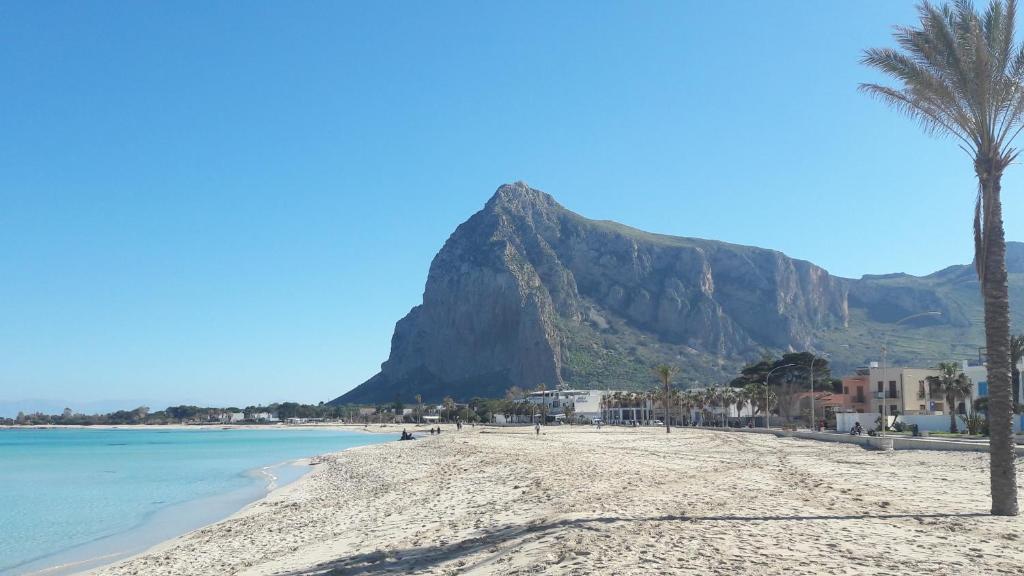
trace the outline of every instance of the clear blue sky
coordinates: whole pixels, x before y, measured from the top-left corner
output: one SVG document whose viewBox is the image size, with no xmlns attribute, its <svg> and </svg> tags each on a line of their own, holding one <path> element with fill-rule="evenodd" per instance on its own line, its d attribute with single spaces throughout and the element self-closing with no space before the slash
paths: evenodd
<svg viewBox="0 0 1024 576">
<path fill-rule="evenodd" d="M 0 8 L 0 398 L 131 399 L 244 404 L 279 400 L 326 401 L 372 375 L 387 356 L 393 324 L 420 300 L 429 262 L 456 225 L 479 209 L 500 183 L 523 179 L 583 215 L 670 234 L 712 238 L 778 249 L 844 276 L 899 271 L 921 274 L 971 259 L 971 214 L 974 192 L 970 161 L 951 141 L 928 139 L 910 122 L 856 91 L 857 82 L 876 78 L 858 63 L 861 48 L 890 44 L 890 26 L 915 22 L 911 1 L 777 2 L 417 2 L 3 2 Z M 1008 238 L 1023 239 L 1019 166 L 1004 181 Z"/>
</svg>

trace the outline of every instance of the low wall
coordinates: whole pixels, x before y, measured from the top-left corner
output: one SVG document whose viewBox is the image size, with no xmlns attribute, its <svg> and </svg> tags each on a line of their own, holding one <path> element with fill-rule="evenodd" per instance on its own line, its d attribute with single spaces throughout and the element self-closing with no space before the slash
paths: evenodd
<svg viewBox="0 0 1024 576">
<path fill-rule="evenodd" d="M 917 425 L 920 431 L 935 432 L 948 432 L 950 429 L 950 420 L 948 415 L 902 415 L 897 419 L 907 425 Z M 958 429 L 964 428 L 963 422 L 957 417 L 957 422 Z"/>
<path fill-rule="evenodd" d="M 950 428 L 948 415 L 900 415 L 895 419 L 907 425 L 917 425 L 921 432 L 948 432 Z M 876 425 L 877 415 L 872 413 L 836 413 L 837 431 L 848 432 L 851 428 L 858 420 L 865 431 L 875 429 Z M 1013 415 L 1013 433 L 1019 433 L 1024 427 L 1024 415 Z M 956 423 L 959 430 L 964 430 L 966 426 L 958 414 Z"/>
<path fill-rule="evenodd" d="M 737 429 L 725 429 L 731 432 L 766 434 L 771 434 L 777 437 L 788 437 L 800 439 L 852 444 L 856 444 L 868 449 L 964 451 L 977 452 L 989 452 L 989 446 L 987 442 L 975 442 L 928 438 L 917 438 L 902 436 L 886 435 L 885 437 L 855 436 L 843 433 L 829 433 L 823 432 L 770 430 L 751 428 L 741 428 Z M 1017 456 L 1024 456 L 1024 446 L 1018 445 L 1016 450 Z M 702 428 L 706 430 L 724 431 L 720 428 Z M 887 447 L 891 440 L 891 448 Z"/>
<path fill-rule="evenodd" d="M 847 432 L 852 429 L 856 422 L 860 422 L 864 431 L 873 430 L 876 426 L 878 415 L 873 413 L 846 413 L 840 412 L 835 414 L 837 422 L 837 430 Z"/>
</svg>

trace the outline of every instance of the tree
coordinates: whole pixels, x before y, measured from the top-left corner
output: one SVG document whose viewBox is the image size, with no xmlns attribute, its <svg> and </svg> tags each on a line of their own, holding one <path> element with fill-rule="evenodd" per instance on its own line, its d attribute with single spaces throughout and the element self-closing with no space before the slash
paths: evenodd
<svg viewBox="0 0 1024 576">
<path fill-rule="evenodd" d="M 733 390 L 734 396 L 734 401 L 737 411 L 737 416 L 740 416 L 744 408 L 751 400 L 750 392 L 746 387 Z"/>
<path fill-rule="evenodd" d="M 792 416 L 791 411 L 799 394 L 810 389 L 812 369 L 815 387 L 831 386 L 831 369 L 827 358 L 817 356 L 810 352 L 793 352 L 784 354 L 778 359 L 766 354 L 758 362 L 746 365 L 738 376 L 729 384 L 735 388 L 745 387 L 752 384 L 764 385 L 769 374 L 771 374 L 771 384 L 777 386 L 777 392 L 771 396 L 776 399 L 775 405 L 781 418 L 788 421 Z M 754 397 L 755 403 L 765 401 L 763 388 L 759 397 Z"/>
<path fill-rule="evenodd" d="M 665 419 L 666 434 L 671 432 L 670 424 L 671 420 L 670 414 L 671 414 L 669 405 L 671 394 L 671 380 L 680 370 L 676 367 L 665 364 L 656 366 L 653 370 L 655 374 L 662 384 L 664 393 Z"/>
<path fill-rule="evenodd" d="M 419 423 L 422 423 L 423 419 L 423 413 L 422 394 L 416 394 L 415 399 L 417 406 L 417 414 Z"/>
<path fill-rule="evenodd" d="M 546 425 L 546 420 L 548 411 L 548 407 L 546 401 L 546 384 L 540 383 L 538 386 L 537 390 L 540 394 L 540 402 L 539 409 L 541 418 L 540 421 L 541 423 Z"/>
<path fill-rule="evenodd" d="M 736 403 L 736 396 L 734 388 L 726 386 L 719 390 L 720 400 L 723 407 L 723 412 L 722 423 L 723 427 L 727 427 L 729 420 L 732 406 Z"/>
<path fill-rule="evenodd" d="M 442 404 L 445 412 L 445 418 L 450 422 L 453 417 L 455 409 L 455 403 L 452 397 L 447 396 L 443 398 Z"/>
<path fill-rule="evenodd" d="M 707 407 L 711 399 L 712 395 L 711 390 L 707 389 L 706 390 L 694 392 L 694 404 L 698 409 L 698 413 L 700 417 L 700 426 L 706 426 L 707 417 L 706 414 Z"/>
<path fill-rule="evenodd" d="M 867 49 L 861 62 L 895 79 L 898 88 L 869 83 L 860 85 L 861 90 L 875 96 L 919 122 L 927 133 L 952 136 L 971 158 L 978 185 L 974 215 L 975 265 L 983 295 L 989 383 L 991 513 L 998 516 L 1019 514 L 1015 465 L 1015 443 L 1012 427 L 1009 309 L 1000 178 L 1019 153 L 1011 144 L 1024 125 L 1024 46 L 1015 45 L 1016 0 L 993 0 L 981 15 L 968 0 L 964 0 L 937 8 L 926 1 L 919 6 L 920 27 L 896 27 L 894 36 L 900 48 Z"/>
<path fill-rule="evenodd" d="M 937 368 L 939 372 L 939 376 L 931 376 L 927 378 L 930 388 L 938 390 L 944 397 L 950 418 L 950 433 L 957 433 L 956 414 L 956 407 L 958 399 L 970 397 L 971 391 L 973 385 L 962 371 L 956 362 L 940 362 Z"/>
<path fill-rule="evenodd" d="M 753 417 L 766 411 L 767 393 L 768 391 L 764 383 L 756 382 L 752 382 L 745 385 L 743 391 L 751 406 Z"/>
</svg>

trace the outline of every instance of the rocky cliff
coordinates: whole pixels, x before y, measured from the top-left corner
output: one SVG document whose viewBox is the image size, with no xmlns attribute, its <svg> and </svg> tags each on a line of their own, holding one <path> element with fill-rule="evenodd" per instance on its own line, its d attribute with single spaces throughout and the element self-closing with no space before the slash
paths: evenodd
<svg viewBox="0 0 1024 576">
<path fill-rule="evenodd" d="M 377 375 L 334 401 L 339 402 L 388 401 L 397 395 L 407 401 L 417 394 L 434 401 L 443 397 L 499 396 L 511 385 L 638 387 L 651 384 L 650 366 L 667 361 L 684 367 L 683 382 L 702 383 L 729 378 L 740 365 L 766 351 L 800 350 L 836 346 L 838 363 L 856 364 L 869 356 L 878 339 L 870 331 L 904 313 L 941 308 L 946 315 L 932 325 L 976 331 L 976 310 L 946 293 L 951 290 L 969 301 L 972 277 L 957 266 L 923 279 L 899 275 L 851 280 L 834 277 L 820 267 L 770 250 L 706 240 L 650 234 L 612 222 L 589 220 L 562 207 L 547 193 L 517 183 L 500 187 L 484 208 L 456 229 L 432 262 L 422 302 L 396 325 L 390 356 Z"/>
</svg>

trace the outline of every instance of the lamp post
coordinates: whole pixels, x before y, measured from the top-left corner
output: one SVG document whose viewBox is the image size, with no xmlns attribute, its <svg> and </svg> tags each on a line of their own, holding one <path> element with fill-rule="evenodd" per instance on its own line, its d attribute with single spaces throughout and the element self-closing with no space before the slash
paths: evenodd
<svg viewBox="0 0 1024 576">
<path fill-rule="evenodd" d="M 797 366 L 797 364 L 787 364 L 785 365 L 776 367 L 769 371 L 765 378 L 766 394 L 766 407 L 765 411 L 766 425 L 766 429 L 770 429 L 770 388 L 769 386 L 771 374 L 777 370 L 790 367 Z"/>
<path fill-rule="evenodd" d="M 941 312 L 937 311 L 928 311 L 907 316 L 895 322 L 892 327 L 885 334 L 881 351 L 882 353 L 882 373 L 883 383 L 882 398 L 880 398 L 881 426 L 880 435 L 884 437 L 887 426 L 887 416 L 885 412 L 885 388 L 888 384 L 887 375 L 887 346 L 889 337 L 898 325 L 905 321 L 921 317 L 930 316 L 941 316 Z"/>
</svg>

